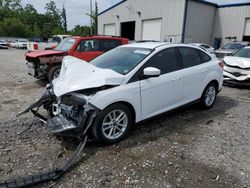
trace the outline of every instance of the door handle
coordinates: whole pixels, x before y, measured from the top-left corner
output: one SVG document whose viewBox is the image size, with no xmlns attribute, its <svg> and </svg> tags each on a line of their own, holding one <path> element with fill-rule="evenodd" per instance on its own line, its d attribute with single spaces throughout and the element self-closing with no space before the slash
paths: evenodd
<svg viewBox="0 0 250 188">
<path fill-rule="evenodd" d="M 181 77 L 177 77 L 170 80 L 174 81 L 178 81 L 181 80 Z"/>
</svg>

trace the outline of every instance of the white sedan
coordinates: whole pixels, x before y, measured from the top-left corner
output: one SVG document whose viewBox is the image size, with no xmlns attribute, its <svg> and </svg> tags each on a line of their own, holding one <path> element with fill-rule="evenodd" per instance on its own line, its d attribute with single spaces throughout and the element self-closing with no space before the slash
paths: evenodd
<svg viewBox="0 0 250 188">
<path fill-rule="evenodd" d="M 64 58 L 60 74 L 47 89 L 38 102 L 35 103 L 23 112 L 23 114 L 37 107 L 42 106 L 49 111 L 50 116 L 46 118 L 37 115 L 43 122 L 47 123 L 51 131 L 56 134 L 80 136 L 85 133 L 88 128 L 97 140 L 103 143 L 113 143 L 122 139 L 128 132 L 131 126 L 139 122 L 171 110 L 194 102 L 200 102 L 203 108 L 208 109 L 212 107 L 215 102 L 217 94 L 221 89 L 223 84 L 223 63 L 219 61 L 216 57 L 197 47 L 181 44 L 170 44 L 155 42 L 147 43 L 135 43 L 118 47 L 96 58 L 89 63 L 73 57 L 67 56 Z"/>
<path fill-rule="evenodd" d="M 224 69 L 224 81 L 227 83 L 239 85 L 250 85 L 250 47 L 245 47 L 236 53 L 232 56 L 227 56 L 223 59 L 225 64 Z"/>
<path fill-rule="evenodd" d="M 209 53 L 214 54 L 215 50 L 214 48 L 207 44 L 201 43 L 192 43 L 189 45 L 193 45 L 201 48 L 209 52 Z"/>
</svg>

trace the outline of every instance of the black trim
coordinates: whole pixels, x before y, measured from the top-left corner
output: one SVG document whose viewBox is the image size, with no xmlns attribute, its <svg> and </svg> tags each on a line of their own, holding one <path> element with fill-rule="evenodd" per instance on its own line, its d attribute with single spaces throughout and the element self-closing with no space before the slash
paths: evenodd
<svg viewBox="0 0 250 188">
<path fill-rule="evenodd" d="M 182 31 L 182 35 L 181 42 L 184 43 L 185 39 L 186 26 L 187 18 L 188 5 L 188 1 L 190 0 L 185 0 L 185 7 L 183 21 Z"/>
<path fill-rule="evenodd" d="M 247 3 L 240 3 L 232 4 L 218 5 L 218 8 L 224 8 L 231 7 L 244 6 L 250 6 L 250 2 L 245 2 Z"/>
<path fill-rule="evenodd" d="M 128 0 L 122 0 L 122 1 L 118 3 L 103 11 L 98 14 L 98 16 L 99 16 L 110 10 L 123 3 Z"/>
<path fill-rule="evenodd" d="M 218 4 L 214 3 L 204 0 L 192 0 L 203 4 L 204 4 L 213 6 L 218 7 Z"/>
</svg>

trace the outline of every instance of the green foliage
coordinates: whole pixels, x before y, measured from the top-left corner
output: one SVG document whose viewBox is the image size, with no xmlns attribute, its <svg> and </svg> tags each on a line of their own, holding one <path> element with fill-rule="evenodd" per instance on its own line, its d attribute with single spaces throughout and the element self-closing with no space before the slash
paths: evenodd
<svg viewBox="0 0 250 188">
<path fill-rule="evenodd" d="M 45 39 L 49 38 L 56 34 L 66 34 L 79 35 L 83 36 L 90 35 L 90 31 L 92 28 L 93 34 L 97 34 L 97 21 L 98 9 L 96 1 L 95 4 L 95 9 L 89 16 L 91 17 L 93 25 L 91 27 L 87 26 L 82 26 L 78 25 L 73 29 L 67 33 L 67 19 L 65 7 L 63 5 L 62 10 L 58 9 L 55 2 L 51 0 L 45 6 L 45 13 L 40 15 L 32 4 L 26 4 L 23 8 L 21 5 L 21 0 L 0 0 L 0 36 L 9 37 L 41 37 Z"/>
<path fill-rule="evenodd" d="M 84 26 L 76 25 L 75 27 L 71 32 L 72 35 L 83 36 L 91 35 L 90 34 L 90 27 L 86 26 Z"/>
<path fill-rule="evenodd" d="M 2 36 L 19 37 L 28 37 L 29 35 L 29 31 L 27 26 L 22 23 L 19 19 L 13 18 L 7 18 L 0 22 L 0 35 Z"/>
</svg>

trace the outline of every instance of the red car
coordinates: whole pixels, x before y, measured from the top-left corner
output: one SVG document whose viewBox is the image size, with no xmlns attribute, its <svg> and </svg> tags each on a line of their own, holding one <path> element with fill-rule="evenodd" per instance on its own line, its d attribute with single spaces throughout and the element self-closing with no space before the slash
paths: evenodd
<svg viewBox="0 0 250 188">
<path fill-rule="evenodd" d="M 116 47 L 121 45 L 128 44 L 128 39 L 124 38 L 115 37 L 107 36 L 95 36 L 85 37 L 75 36 L 66 39 L 59 43 L 57 47 L 53 50 L 38 51 L 29 53 L 26 54 L 26 58 L 28 67 L 28 73 L 38 79 L 44 79 L 48 78 L 49 81 L 51 81 L 59 76 L 61 65 L 62 60 L 66 55 L 70 55 L 84 60 L 88 62 L 100 55 Z"/>
</svg>

